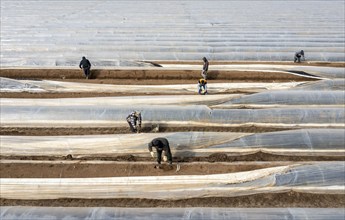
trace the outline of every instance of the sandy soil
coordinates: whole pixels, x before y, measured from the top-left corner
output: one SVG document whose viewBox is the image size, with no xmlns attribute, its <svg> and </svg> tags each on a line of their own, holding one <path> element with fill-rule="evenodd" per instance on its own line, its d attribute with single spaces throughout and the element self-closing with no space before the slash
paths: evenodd
<svg viewBox="0 0 345 220">
<path fill-rule="evenodd" d="M 0 127 L 0 135 L 14 135 L 19 136 L 23 135 L 28 136 L 51 136 L 74 135 L 86 135 L 109 134 L 120 134 L 131 133 L 128 127 L 81 127 L 42 127 Z M 159 131 L 162 132 L 177 132 L 194 131 L 198 131 L 229 132 L 240 132 L 257 133 L 279 131 L 296 129 L 294 128 L 285 128 L 263 127 L 252 126 L 234 127 L 211 127 L 213 126 L 205 127 L 168 127 L 160 126 Z M 153 133 L 152 129 L 148 127 L 142 127 L 142 133 Z"/>
<path fill-rule="evenodd" d="M 290 192 L 284 193 L 258 194 L 257 195 L 234 197 L 220 197 L 198 198 L 172 201 L 174 200 L 160 200 L 138 199 L 68 199 L 46 200 L 16 200 L 0 199 L 0 206 L 23 206 L 68 207 L 146 207 L 236 207 L 240 208 L 249 207 L 255 207 L 259 208 L 270 207 L 294 207 L 317 208 L 321 207 L 324 208 L 330 207 L 331 208 L 345 207 L 345 198 L 343 195 L 313 194 Z"/>
<path fill-rule="evenodd" d="M 345 157 L 341 155 L 339 156 L 300 156 L 292 155 L 294 156 L 271 154 L 262 152 L 258 152 L 253 154 L 239 155 L 234 156 L 220 153 L 216 153 L 212 154 L 207 157 L 173 157 L 173 163 L 188 162 L 207 162 L 211 163 L 218 162 L 224 162 L 247 161 L 344 161 Z M 155 163 L 150 157 L 137 157 L 133 155 L 129 154 L 122 155 L 116 156 L 101 156 L 97 155 L 86 157 L 82 157 L 74 158 L 71 154 L 60 157 L 32 156 L 0 156 L 0 159 L 5 160 L 22 160 L 27 161 L 34 160 L 45 160 L 49 161 L 60 160 L 77 160 L 90 161 L 94 160 L 111 161 L 120 161 L 132 163 L 135 162 L 151 161 Z M 0 168 L 4 168 L 1 165 Z M 102 172 L 106 172 L 103 169 Z M 40 170 L 40 168 L 37 169 Z"/>
<path fill-rule="evenodd" d="M 291 164 L 291 162 L 254 163 L 205 163 L 179 163 L 180 169 L 177 173 L 176 171 L 176 162 L 172 168 L 162 163 L 162 169 L 154 169 L 155 162 L 153 161 L 150 163 L 132 162 L 128 163 L 124 162 L 107 163 L 99 164 L 87 164 L 79 162 L 65 164 L 61 163 L 50 163 L 47 161 L 44 163 L 31 163 L 28 160 L 27 163 L 0 163 L 0 177 L 3 178 L 78 178 L 101 177 L 111 177 L 134 176 L 149 176 L 186 175 L 201 175 L 212 174 L 229 173 L 246 171 Z"/>
<path fill-rule="evenodd" d="M 79 80 L 83 80 L 83 82 L 95 82 L 111 84 L 139 84 L 138 81 L 145 80 L 140 83 L 151 84 L 175 84 L 180 79 L 179 83 L 196 82 L 201 77 L 200 70 L 179 70 L 159 69 L 161 68 L 154 69 L 93 69 L 91 72 L 92 76 L 90 80 L 84 79 L 83 73 L 77 69 L 1 69 L 0 74 L 1 77 L 5 77 L 19 79 L 43 79 L 72 81 Z M 208 80 L 214 80 L 253 81 L 257 82 L 286 81 L 300 81 L 313 80 L 300 76 L 286 73 L 266 72 L 247 71 L 211 70 L 208 73 Z M 182 82 L 187 79 L 189 81 Z"/>
</svg>

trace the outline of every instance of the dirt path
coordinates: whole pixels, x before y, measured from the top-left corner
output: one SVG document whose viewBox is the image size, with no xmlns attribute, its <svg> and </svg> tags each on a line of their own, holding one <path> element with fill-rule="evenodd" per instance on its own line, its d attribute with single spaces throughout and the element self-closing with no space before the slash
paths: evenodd
<svg viewBox="0 0 345 220">
<path fill-rule="evenodd" d="M 324 156 L 316 155 L 306 156 L 302 156 L 292 155 L 294 156 L 271 154 L 262 152 L 258 152 L 253 154 L 239 155 L 228 155 L 221 153 L 215 153 L 210 155 L 206 157 L 173 157 L 173 163 L 190 162 L 208 162 L 212 163 L 217 162 L 224 162 L 247 161 L 344 161 L 345 159 L 344 155 L 334 156 Z M 97 155 L 86 157 L 82 157 L 74 158 L 71 154 L 60 157 L 36 156 L 0 156 L 0 160 L 22 160 L 26 161 L 34 160 L 38 161 L 43 160 L 51 161 L 58 160 L 72 160 L 95 161 L 99 160 L 104 161 L 120 161 L 132 163 L 135 162 L 146 162 L 150 161 L 154 163 L 151 157 L 137 157 L 131 154 L 127 154 L 116 156 L 97 156 Z"/>
<path fill-rule="evenodd" d="M 181 200 L 163 200 L 137 199 L 68 199 L 46 200 L 16 200 L 0 199 L 0 206 L 34 206 L 57 207 L 134 207 L 138 208 L 145 207 L 234 207 L 243 208 L 248 207 L 257 208 L 280 207 L 289 207 L 321 208 L 341 208 L 345 207 L 345 197 L 342 195 L 318 194 L 312 194 L 292 192 L 287 192 L 285 193 L 280 193 L 260 194 L 248 196 L 232 197 L 219 197 L 197 198 Z"/>
<path fill-rule="evenodd" d="M 147 85 L 154 84 L 159 84 L 159 80 L 163 84 L 176 84 L 176 82 L 181 81 L 178 83 L 188 83 L 192 82 L 197 83 L 197 79 L 201 78 L 200 70 L 176 70 L 168 69 L 153 68 L 149 69 L 93 69 L 91 72 L 92 76 L 90 80 L 84 79 L 83 73 L 77 69 L 1 69 L 0 76 L 15 79 L 46 79 L 53 80 L 76 81 L 100 83 L 113 84 L 143 84 Z M 226 70 L 210 70 L 208 73 L 208 80 L 220 80 L 223 82 L 227 80 L 248 82 L 252 81 L 259 82 L 270 82 L 275 81 L 279 82 L 288 81 L 304 81 L 313 80 L 315 79 L 306 78 L 302 76 L 285 73 L 254 71 L 250 70 L 246 71 Z"/>
<path fill-rule="evenodd" d="M 75 135 L 87 135 L 110 134 L 120 134 L 131 133 L 128 127 L 65 127 L 0 127 L 0 135 L 29 136 L 52 136 Z M 159 131 L 160 133 L 165 132 L 185 132 L 190 131 L 219 132 L 237 132 L 256 133 L 269 132 L 298 129 L 296 128 L 285 128 L 263 127 L 252 126 L 234 127 L 214 127 L 210 126 L 206 127 L 192 127 L 188 126 L 184 127 L 166 127 L 160 126 Z M 153 133 L 152 129 L 149 127 L 142 127 L 142 133 Z"/>
<path fill-rule="evenodd" d="M 247 171 L 266 168 L 291 164 L 291 161 L 286 162 L 244 163 L 210 163 L 206 162 L 200 163 L 179 163 L 180 169 L 177 173 L 176 171 L 177 166 L 175 162 L 172 168 L 162 163 L 162 169 L 154 169 L 155 162 L 153 161 L 144 163 L 136 162 L 110 162 L 94 161 L 100 163 L 89 163 L 81 161 L 73 163 L 64 163 L 61 161 L 57 161 L 53 163 L 49 161 L 37 163 L 31 163 L 35 161 L 22 161 L 25 163 L 18 163 L 14 162 L 10 163 L 0 163 L 0 174 L 1 178 L 68 178 L 111 177 L 134 176 L 156 176 L 179 175 L 201 175 L 214 174 L 229 173 Z M 74 161 L 66 161 L 70 162 Z"/>
</svg>

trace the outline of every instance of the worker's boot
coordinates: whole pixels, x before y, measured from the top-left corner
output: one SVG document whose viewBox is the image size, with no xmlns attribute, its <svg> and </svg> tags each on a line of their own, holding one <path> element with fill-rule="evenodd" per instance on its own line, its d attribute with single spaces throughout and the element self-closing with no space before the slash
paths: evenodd
<svg viewBox="0 0 345 220">
<path fill-rule="evenodd" d="M 136 133 L 140 133 L 141 131 L 141 126 L 136 126 Z"/>
<path fill-rule="evenodd" d="M 161 169 L 161 164 L 158 164 L 153 167 L 156 169 Z"/>
</svg>

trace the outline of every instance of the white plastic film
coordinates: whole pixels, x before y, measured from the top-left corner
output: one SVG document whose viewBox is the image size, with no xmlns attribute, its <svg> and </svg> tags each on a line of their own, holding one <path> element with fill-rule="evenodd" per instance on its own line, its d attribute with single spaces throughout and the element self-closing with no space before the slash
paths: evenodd
<svg viewBox="0 0 345 220">
<path fill-rule="evenodd" d="M 308 165 L 291 165 L 261 169 L 250 171 L 225 174 L 199 175 L 153 176 L 133 177 L 83 178 L 1 178 L 0 192 L 2 198 L 11 199 L 32 199 L 36 200 L 45 199 L 72 198 L 96 199 L 119 198 L 136 198 L 159 199 L 167 199 L 172 200 L 203 197 L 232 197 L 265 193 L 273 193 L 293 191 L 308 193 L 335 194 L 344 194 L 345 185 L 344 166 L 344 162 L 326 162 L 322 163 L 315 163 Z"/>
<path fill-rule="evenodd" d="M 205 207 L 175 208 L 124 208 L 102 207 L 41 207 L 19 206 L 2 206 L 0 209 L 0 218 L 3 220 L 25 220 L 29 219 L 44 220 L 50 219 L 53 220 L 63 219 L 84 220 L 114 219 L 119 220 L 125 220 L 129 219 L 144 220 L 148 219 L 157 220 L 165 219 L 172 220 L 206 220 L 210 219 L 225 220 L 260 220 L 264 219 L 269 220 L 284 220 L 288 219 L 301 220 L 309 219 L 318 220 L 330 219 L 335 220 L 343 220 L 345 216 L 343 208 L 209 208 Z"/>
<path fill-rule="evenodd" d="M 168 94 L 197 94 L 197 79 L 195 84 L 164 85 L 116 85 L 104 84 L 82 83 L 67 82 L 44 80 L 18 80 L 0 77 L 0 92 L 19 92 L 42 93 L 66 93 L 71 92 L 104 93 L 114 92 L 121 93 L 128 93 L 149 94 L 151 93 Z M 288 82 L 284 83 L 235 83 L 237 84 L 229 83 L 212 83 L 208 85 L 208 93 L 213 94 L 222 93 L 232 91 L 255 92 L 276 89 L 285 89 L 292 88 L 302 83 L 303 82 Z"/>
<path fill-rule="evenodd" d="M 345 129 L 304 129 L 300 130 L 260 133 L 256 134 L 246 133 L 214 132 L 184 132 L 152 134 L 154 133 L 139 134 L 90 135 L 74 136 L 0 136 L 1 140 L 1 156 L 53 156 L 58 157 L 70 154 L 74 157 L 93 156 L 115 156 L 127 154 L 144 157 L 149 157 L 147 144 L 153 139 L 157 137 L 164 137 L 168 139 L 174 157 L 185 157 L 208 156 L 214 153 L 221 153 L 233 155 L 254 153 L 260 151 L 264 151 L 267 153 L 296 155 L 305 154 L 311 155 L 318 153 L 323 156 L 332 155 L 341 155 L 345 153 L 344 145 L 345 135 Z"/>
<path fill-rule="evenodd" d="M 41 1 L 1 0 L 1 66 L 76 66 L 83 55 L 87 56 L 94 66 L 108 66 L 121 65 L 120 61 L 153 60 L 200 60 L 204 56 L 211 60 L 286 60 L 293 61 L 294 52 L 304 49 L 307 60 L 328 61 L 344 61 L 344 5 L 342 1 L 301 1 L 297 4 L 293 1 L 276 2 L 270 1 L 213 1 L 211 7 L 207 1 L 177 1 L 172 4 L 168 2 L 162 2 L 158 4 L 154 1 L 119 1 L 115 4 L 107 0 L 91 1 Z"/>
<path fill-rule="evenodd" d="M 335 79 L 333 80 L 322 80 L 314 82 L 309 82 L 298 85 L 295 87 L 290 89 L 293 90 L 311 90 L 322 91 L 327 90 L 344 91 L 345 89 L 345 79 Z"/>
<path fill-rule="evenodd" d="M 170 105 L 151 106 L 145 105 L 107 106 L 93 106 L 81 105 L 79 106 L 1 106 L 1 120 L 2 126 L 47 126 L 51 127 L 64 126 L 88 126 L 109 126 L 120 127 L 127 126 L 126 118 L 131 111 L 136 110 L 141 111 L 143 119 L 143 126 L 150 126 L 153 124 L 159 124 L 167 126 L 230 126 L 228 127 L 253 125 L 262 126 L 274 126 L 289 127 L 293 126 L 310 127 L 327 127 L 331 126 L 340 128 L 344 128 L 345 116 L 344 108 L 291 108 L 285 109 L 281 108 L 269 109 L 211 109 L 203 105 L 176 106 Z"/>
<path fill-rule="evenodd" d="M 278 107 L 294 105 L 307 106 L 309 107 L 314 106 L 319 108 L 322 107 L 328 107 L 332 106 L 345 107 L 345 91 L 321 91 L 291 90 L 285 91 L 275 91 L 263 92 L 251 95 L 244 95 L 240 97 L 235 97 L 229 101 L 223 103 L 212 107 L 215 108 L 234 108 L 245 107 L 249 108 L 262 107 Z"/>
</svg>

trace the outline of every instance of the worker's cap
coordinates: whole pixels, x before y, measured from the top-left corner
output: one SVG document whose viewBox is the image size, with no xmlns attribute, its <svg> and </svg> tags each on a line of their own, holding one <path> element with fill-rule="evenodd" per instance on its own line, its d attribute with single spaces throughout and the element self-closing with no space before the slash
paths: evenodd
<svg viewBox="0 0 345 220">
<path fill-rule="evenodd" d="M 82 59 L 86 59 L 84 55 L 82 58 Z"/>
</svg>

